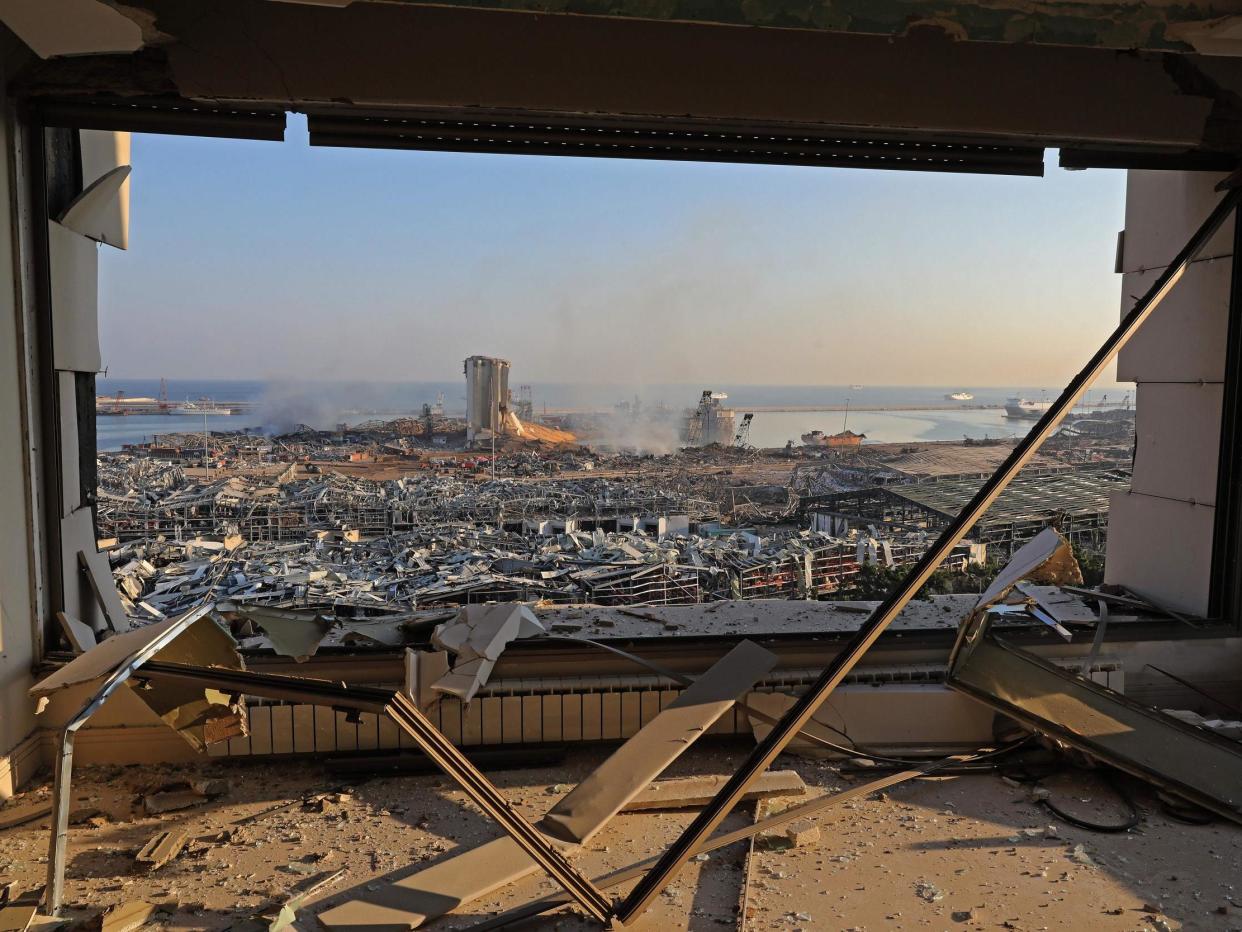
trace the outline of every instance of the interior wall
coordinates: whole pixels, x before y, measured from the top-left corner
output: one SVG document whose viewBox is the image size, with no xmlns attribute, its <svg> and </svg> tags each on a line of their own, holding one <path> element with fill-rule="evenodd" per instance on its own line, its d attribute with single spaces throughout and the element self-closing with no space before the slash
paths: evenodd
<svg viewBox="0 0 1242 932">
<path fill-rule="evenodd" d="M 0 212 L 7 222 L 0 222 L 0 797 L 10 794 L 22 762 L 12 760 L 13 753 L 34 730 L 33 706 L 27 694 L 36 652 L 32 574 L 33 546 L 29 467 L 30 444 L 23 415 L 23 400 L 26 396 L 21 293 L 14 259 L 17 212 L 14 195 L 15 127 L 10 102 L 0 88 L 0 150 L 5 170 L 0 171 Z"/>
<path fill-rule="evenodd" d="M 1136 383 L 1136 441 L 1132 489 L 1112 496 L 1105 581 L 1120 584 L 1174 610 L 1200 615 L 1208 614 L 1231 276 L 1234 220 L 1228 220 L 1118 358 L 1118 380 Z M 1214 189 L 1224 175 L 1200 172 L 1129 171 L 1127 184 L 1126 225 L 1120 257 L 1122 316 L 1129 312 L 1223 196 Z"/>
</svg>

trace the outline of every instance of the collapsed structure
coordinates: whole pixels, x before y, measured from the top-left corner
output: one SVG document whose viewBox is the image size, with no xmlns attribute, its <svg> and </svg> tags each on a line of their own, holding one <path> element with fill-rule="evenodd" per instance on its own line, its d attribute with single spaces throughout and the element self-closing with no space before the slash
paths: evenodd
<svg viewBox="0 0 1242 932">
<path fill-rule="evenodd" d="M 1238 189 L 1241 56 L 1229 4 L 900 4 L 857 13 L 791 4 L 546 4 L 225 2 L 208 17 L 189 0 L 42 0 L 5 6 L 1 135 L 9 169 L 0 188 L 9 232 L 0 333 L 0 481 L 6 493 L 0 566 L 0 796 L 29 786 L 0 816 L 0 921 L 16 930 L 107 906 L 90 920 L 112 931 L 162 916 L 182 927 L 286 928 L 295 923 L 411 929 L 469 903 L 493 926 L 572 904 L 593 923 L 744 924 L 761 893 L 781 904 L 767 920 L 805 928 L 964 923 L 1116 928 L 1233 925 L 1239 770 L 1228 718 L 1238 707 L 1239 489 Z M 1124 321 L 1022 443 L 999 445 L 970 498 L 914 489 L 925 451 L 880 457 L 859 446 L 845 470 L 810 468 L 780 488 L 823 495 L 862 491 L 876 477 L 904 499 L 856 503 L 942 529 L 880 603 L 754 600 L 632 609 L 529 605 L 542 635 L 520 609 L 414 608 L 398 621 L 203 600 L 250 587 L 344 586 L 315 567 L 280 567 L 279 548 L 304 541 L 191 533 L 189 518 L 246 521 L 248 484 L 190 493 L 177 474 L 192 442 L 142 472 L 142 500 L 95 502 L 92 381 L 107 366 L 98 341 L 98 246 L 128 247 L 129 130 L 280 140 L 289 110 L 305 112 L 311 145 L 1042 175 L 1047 144 L 1065 168 L 1127 168 L 1126 230 L 1115 252 Z M 1137 383 L 1138 430 L 1080 423 L 1134 468 L 1109 493 L 1106 585 L 1082 586 L 1066 541 L 1042 526 L 978 595 L 913 598 L 1006 489 L 1119 350 L 1118 378 Z M 344 566 L 375 556 L 352 520 L 354 488 L 311 479 L 322 460 L 283 483 L 329 502 L 322 511 L 295 500 L 288 512 Z M 313 770 L 305 798 L 281 778 L 295 756 L 330 752 L 373 767 L 435 767 L 439 784 L 398 773 L 386 799 Z M 528 736 L 543 743 L 613 742 L 612 753 L 585 752 L 519 799 L 482 772 L 515 762 Z M 765 791 L 765 772 L 784 750 L 811 798 L 726 820 Z M 114 521 L 151 520 L 171 534 L 99 548 L 96 510 Z M 176 592 L 165 620 L 130 614 L 109 572 L 127 567 L 133 598 Z M 202 743 L 217 760 L 207 780 L 160 770 Z M 730 534 L 789 503 L 729 503 Z M 75 759 L 143 762 L 75 785 Z M 1058 465 L 1114 470 L 1094 443 L 1066 453 Z M 117 822 L 74 806 L 123 789 Z M 1121 815 L 1107 821 L 1077 806 L 1112 789 Z M 677 761 L 717 780 L 650 783 Z M 742 735 L 750 750 L 712 755 L 707 733 Z M 769 861 L 755 833 L 777 831 L 794 852 Z M 831 856 L 807 839 L 836 808 Z M 1010 540 L 1031 515 L 1055 524 L 1043 503 L 1027 498 Z M 379 553 L 382 574 L 405 576 L 407 554 Z M 630 809 L 672 799 L 684 810 L 651 817 Z M 868 761 L 868 780 L 846 787 L 852 760 Z M 736 894 L 727 910 L 703 893 L 714 885 Z M 519 885 L 538 870 L 561 890 Z M 950 773 L 956 779 L 897 790 L 898 784 Z M 146 572 L 167 546 L 167 580 Z M 366 488 L 357 499 L 389 505 L 389 492 Z M 1023 333 L 1039 333 L 1041 314 L 1024 310 Z M 409 457 L 414 446 L 393 440 L 385 457 Z M 935 793 L 951 783 L 970 787 L 953 801 Z M 257 565 L 227 575 L 252 547 Z M 1089 759 L 1108 781 L 1071 769 Z M 1142 818 L 1147 843 L 1125 845 Z M 916 821 L 924 835 L 884 833 Z"/>
</svg>

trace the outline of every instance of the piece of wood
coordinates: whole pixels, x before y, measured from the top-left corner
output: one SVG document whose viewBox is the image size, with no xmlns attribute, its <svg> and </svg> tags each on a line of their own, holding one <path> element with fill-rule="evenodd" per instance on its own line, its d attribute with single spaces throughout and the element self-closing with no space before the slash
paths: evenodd
<svg viewBox="0 0 1242 932">
<path fill-rule="evenodd" d="M 148 841 L 135 857 L 136 866 L 147 871 L 153 871 L 163 866 L 180 854 L 188 840 L 188 832 L 183 829 L 173 829 L 159 832 Z"/>
<path fill-rule="evenodd" d="M 98 644 L 94 630 L 83 622 L 58 611 L 56 615 L 62 631 L 75 653 L 82 653 Z"/>
<path fill-rule="evenodd" d="M 973 759 L 975 755 L 957 755 L 921 765 L 914 769 L 898 772 L 835 794 L 824 795 L 799 804 L 767 818 L 757 817 L 752 825 L 715 835 L 705 841 L 694 851 L 695 855 L 717 850 L 754 837 L 763 832 L 780 827 L 811 816 L 826 809 L 853 801 L 906 781 L 946 770 Z M 538 916 L 573 902 L 563 893 L 557 892 L 503 912 L 469 927 L 474 932 L 504 928 L 518 921 Z M 603 890 L 644 875 L 659 860 L 657 855 L 597 878 L 596 883 Z M 379 927 L 371 927 L 371 932 L 380 932 Z"/>
<path fill-rule="evenodd" d="M 15 905 L 0 908 L 0 932 L 25 932 L 30 926 L 34 919 L 37 909 L 35 905 Z"/>
<path fill-rule="evenodd" d="M 685 690 L 674 702 L 554 806 L 540 823 L 540 828 L 562 841 L 584 843 L 636 796 L 695 740 L 747 693 L 759 679 L 775 667 L 777 657 L 752 642 L 742 641 L 706 673 Z"/>
<path fill-rule="evenodd" d="M 651 784 L 623 807 L 623 812 L 691 808 L 703 806 L 717 794 L 728 778 L 722 775 L 710 775 L 662 780 Z M 748 790 L 742 800 L 751 801 L 780 796 L 794 796 L 806 794 L 806 785 L 796 771 L 767 771 Z"/>
<path fill-rule="evenodd" d="M 0 818 L 0 831 L 20 826 L 50 816 L 52 812 L 52 804 L 47 803 L 41 805 L 26 807 Z M 68 818 L 69 824 L 74 825 L 81 824 L 102 815 L 102 811 L 93 807 L 79 807 L 70 811 Z"/>
<path fill-rule="evenodd" d="M 742 642 L 697 680 L 655 718 L 619 748 L 604 764 L 556 804 L 536 826 L 564 843 L 567 834 L 589 839 L 695 741 L 765 674 L 774 668 L 778 658 L 751 642 Z M 438 862 L 360 899 L 351 900 L 318 914 L 320 923 L 331 932 L 395 932 L 415 928 L 539 870 L 532 860 L 510 837 L 502 837 Z M 549 818 L 555 813 L 559 816 L 554 831 L 550 831 Z M 575 854 L 578 845 L 571 839 L 564 850 Z"/>
<path fill-rule="evenodd" d="M 111 908 L 98 916 L 89 928 L 91 932 L 131 932 L 141 927 L 156 910 L 155 906 L 144 901 L 130 901 Z"/>
</svg>

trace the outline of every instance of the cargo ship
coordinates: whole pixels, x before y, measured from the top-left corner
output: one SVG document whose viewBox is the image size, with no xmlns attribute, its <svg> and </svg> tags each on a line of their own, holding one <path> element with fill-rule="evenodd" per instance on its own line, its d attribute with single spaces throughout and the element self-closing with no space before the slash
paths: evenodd
<svg viewBox="0 0 1242 932">
<path fill-rule="evenodd" d="M 1038 419 L 1052 406 L 1052 402 L 1043 400 L 1039 401 L 1032 401 L 1019 397 L 1013 397 L 1006 400 L 1005 413 L 1007 417 L 1018 419 Z"/>
<path fill-rule="evenodd" d="M 171 410 L 172 415 L 213 416 L 225 416 L 232 415 L 232 409 L 218 405 L 209 399 L 203 398 L 194 403 L 187 400 L 184 404 L 173 406 Z"/>
</svg>

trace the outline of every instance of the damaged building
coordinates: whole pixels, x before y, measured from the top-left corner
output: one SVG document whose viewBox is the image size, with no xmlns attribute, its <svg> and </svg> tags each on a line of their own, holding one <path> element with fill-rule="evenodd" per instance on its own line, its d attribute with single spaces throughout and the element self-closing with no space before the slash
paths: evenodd
<svg viewBox="0 0 1242 932">
<path fill-rule="evenodd" d="M 833 4 L 528 3 L 222 0 L 207 14 L 192 0 L 15 0 L 0 7 L 6 248 L 0 251 L 0 487 L 0 928 L 402 929 L 563 922 L 567 928 L 948 927 L 1238 928 L 1242 919 L 1235 878 L 1242 831 L 1239 443 L 1242 48 L 1234 4 L 902 3 L 860 12 Z M 802 469 L 771 497 L 731 504 L 645 459 L 622 464 L 642 481 L 595 475 L 598 456 L 554 461 L 519 452 L 486 464 L 513 474 L 463 476 L 465 458 L 396 479 L 351 475 L 351 463 L 404 470 L 448 426 L 416 420 L 317 461 L 323 437 L 169 439 L 160 455 L 98 456 L 94 424 L 99 341 L 98 269 L 129 245 L 132 131 L 282 142 L 290 110 L 307 115 L 310 145 L 987 174 L 1043 175 L 1049 149 L 1061 168 L 1126 171 L 1125 228 L 1116 247 L 1120 322 L 1021 441 L 958 454 L 959 466 L 930 469 L 917 452 L 851 450 L 844 470 Z M 1074 428 L 1104 445 L 1054 458 L 1057 427 L 1112 361 L 1136 389 L 1135 442 L 1109 424 Z M 487 442 L 510 414 L 506 362 L 475 356 L 477 382 L 461 432 Z M 998 551 L 996 572 L 974 592 L 923 593 L 936 571 L 984 543 Z M 848 570 L 878 560 L 903 571 L 884 598 L 827 600 Z M 1106 549 L 1103 583 L 1087 583 L 1072 546 Z M 238 477 L 219 459 L 271 457 L 271 475 Z M 761 525 L 774 515 L 803 523 L 780 535 Z M 194 442 L 211 478 L 186 475 Z"/>
</svg>

